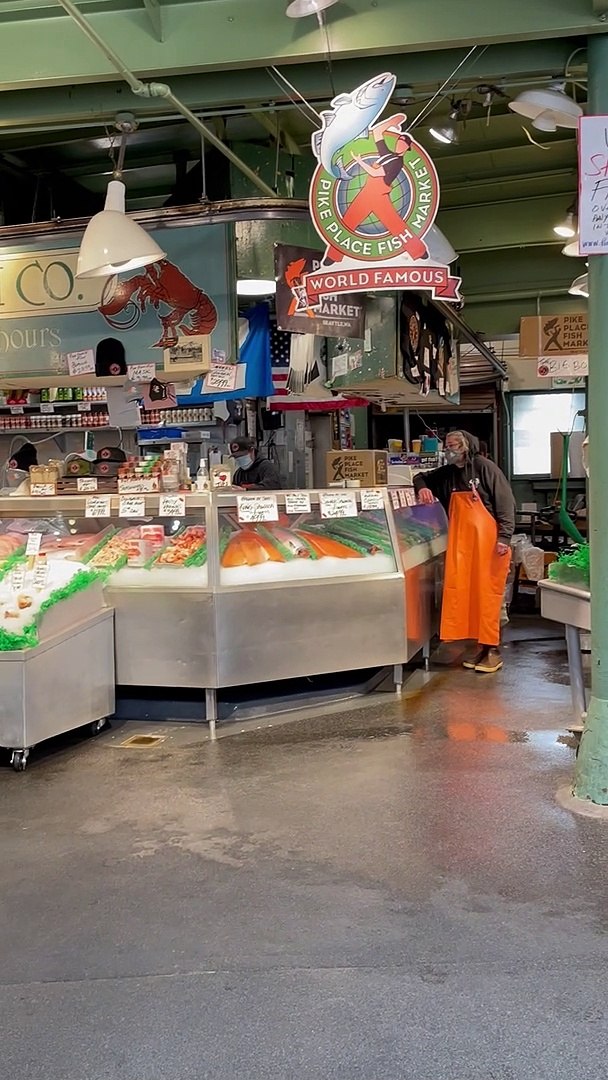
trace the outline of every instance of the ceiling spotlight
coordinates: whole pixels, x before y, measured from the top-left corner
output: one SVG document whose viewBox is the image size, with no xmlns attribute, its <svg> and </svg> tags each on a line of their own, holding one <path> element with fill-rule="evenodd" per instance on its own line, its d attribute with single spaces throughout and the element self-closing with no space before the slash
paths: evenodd
<svg viewBox="0 0 608 1080">
<path fill-rule="evenodd" d="M 238 296 L 247 297 L 270 296 L 276 294 L 276 281 L 272 279 L 239 279 L 237 282 L 237 287 L 236 291 Z"/>
<path fill-rule="evenodd" d="M 570 243 L 566 245 L 562 249 L 562 254 L 569 257 L 581 257 L 579 246 L 579 239 L 577 234 L 574 239 Z"/>
<path fill-rule="evenodd" d="M 441 143 L 450 145 L 458 143 L 459 137 L 455 123 L 450 123 L 439 128 L 432 127 L 429 129 L 430 133 L 435 140 Z"/>
<path fill-rule="evenodd" d="M 532 121 L 532 126 L 538 130 L 549 132 L 555 131 L 558 127 L 571 128 L 577 128 L 579 119 L 583 114 L 583 108 L 564 92 L 565 82 L 553 82 L 549 87 L 524 91 L 508 105 L 510 110 Z"/>
<path fill-rule="evenodd" d="M 291 18 L 301 18 L 309 15 L 318 14 L 323 11 L 334 5 L 339 0 L 292 0 L 286 11 L 286 15 Z"/>
<path fill-rule="evenodd" d="M 588 273 L 584 273 L 576 278 L 572 283 L 568 291 L 570 295 L 588 298 L 589 294 Z"/>
<path fill-rule="evenodd" d="M 576 236 L 577 231 L 575 221 L 574 212 L 569 210 L 565 219 L 553 227 L 553 231 L 557 236 L 565 239 L 569 239 Z"/>
</svg>

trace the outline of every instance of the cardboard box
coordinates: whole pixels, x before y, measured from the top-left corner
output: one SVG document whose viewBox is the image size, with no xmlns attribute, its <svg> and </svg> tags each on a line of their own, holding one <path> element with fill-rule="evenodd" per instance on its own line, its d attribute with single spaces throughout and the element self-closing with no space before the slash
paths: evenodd
<svg viewBox="0 0 608 1080">
<path fill-rule="evenodd" d="M 354 451 L 331 451 L 326 453 L 326 476 L 328 484 L 335 484 L 344 481 L 359 481 L 362 487 L 371 487 L 387 484 L 388 464 L 388 455 L 386 451 L 366 450 Z"/>
<path fill-rule="evenodd" d="M 520 357 L 536 357 L 586 354 L 588 350 L 588 331 L 587 316 L 585 312 L 556 315 L 545 315 L 541 317 L 523 317 L 520 321 L 520 332 L 519 353 Z"/>
</svg>

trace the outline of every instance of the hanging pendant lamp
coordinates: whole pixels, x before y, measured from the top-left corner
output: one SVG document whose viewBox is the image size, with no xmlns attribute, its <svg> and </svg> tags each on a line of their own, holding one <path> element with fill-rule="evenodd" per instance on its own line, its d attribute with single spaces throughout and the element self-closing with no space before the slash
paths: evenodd
<svg viewBox="0 0 608 1080">
<path fill-rule="evenodd" d="M 588 273 L 584 273 L 576 278 L 572 283 L 568 291 L 570 295 L 588 298 L 589 294 Z"/>
<path fill-rule="evenodd" d="M 558 127 L 569 128 L 577 128 L 579 119 L 583 114 L 581 106 L 565 93 L 564 82 L 554 82 L 548 87 L 524 91 L 508 104 L 510 110 L 532 121 L 532 126 L 539 131 L 554 132 Z"/>
<path fill-rule="evenodd" d="M 339 0 L 292 0 L 286 11 L 286 15 L 291 18 L 301 18 L 310 15 L 319 13 L 334 5 Z"/>
</svg>

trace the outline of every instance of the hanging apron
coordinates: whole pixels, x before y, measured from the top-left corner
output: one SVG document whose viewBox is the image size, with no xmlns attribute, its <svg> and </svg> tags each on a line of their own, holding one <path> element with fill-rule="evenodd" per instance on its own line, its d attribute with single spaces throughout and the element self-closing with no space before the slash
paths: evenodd
<svg viewBox="0 0 608 1080">
<path fill-rule="evenodd" d="M 511 551 L 500 557 L 496 552 L 498 525 L 477 494 L 470 492 L 454 492 L 450 498 L 449 523 L 440 635 L 443 641 L 474 640 L 484 645 L 498 646 L 500 641 L 500 615 L 511 558 Z"/>
</svg>

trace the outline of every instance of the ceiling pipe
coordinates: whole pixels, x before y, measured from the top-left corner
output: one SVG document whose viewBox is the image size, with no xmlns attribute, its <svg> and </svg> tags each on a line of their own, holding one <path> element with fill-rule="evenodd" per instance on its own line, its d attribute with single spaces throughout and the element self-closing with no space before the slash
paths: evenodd
<svg viewBox="0 0 608 1080">
<path fill-rule="evenodd" d="M 236 154 L 182 102 L 173 93 L 169 85 L 162 83 L 144 83 L 127 68 L 121 58 L 104 40 L 91 25 L 72 0 L 57 0 L 58 3 L 79 27 L 85 35 L 103 54 L 129 86 L 132 92 L 139 97 L 154 98 L 161 98 L 168 103 L 192 125 L 205 140 L 215 147 L 230 160 L 233 165 L 265 195 L 272 198 L 276 197 L 275 191 L 268 185 Z"/>
</svg>

